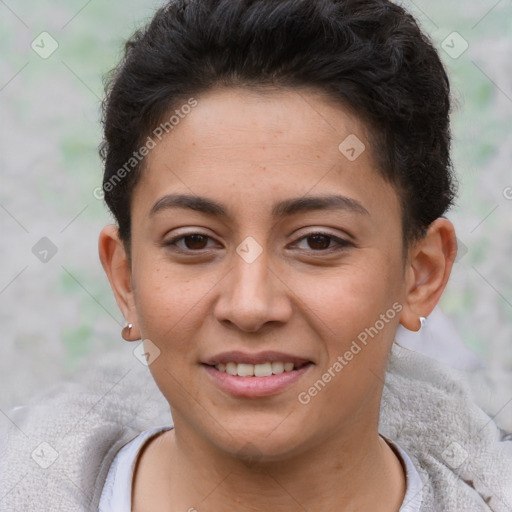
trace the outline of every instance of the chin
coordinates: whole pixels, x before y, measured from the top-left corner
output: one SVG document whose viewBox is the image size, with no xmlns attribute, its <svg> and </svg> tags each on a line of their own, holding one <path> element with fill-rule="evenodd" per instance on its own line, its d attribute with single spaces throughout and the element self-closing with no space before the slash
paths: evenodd
<svg viewBox="0 0 512 512">
<path fill-rule="evenodd" d="M 297 431 L 288 427 L 281 428 L 273 426 L 269 428 L 267 423 L 262 423 L 259 427 L 253 424 L 235 429 L 230 429 L 231 436 L 227 435 L 220 439 L 212 440 L 221 450 L 247 463 L 268 462 L 286 460 L 298 454 L 307 442 L 303 431 L 297 428 Z M 279 420 L 283 423 L 283 417 Z"/>
</svg>

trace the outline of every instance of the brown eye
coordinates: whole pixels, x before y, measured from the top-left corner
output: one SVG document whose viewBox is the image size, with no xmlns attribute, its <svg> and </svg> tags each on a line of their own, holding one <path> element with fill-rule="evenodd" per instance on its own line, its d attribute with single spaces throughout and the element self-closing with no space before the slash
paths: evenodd
<svg viewBox="0 0 512 512">
<path fill-rule="evenodd" d="M 190 252 L 188 253 L 198 252 L 205 249 L 211 248 L 207 246 L 209 240 L 213 240 L 209 236 L 199 233 L 193 233 L 191 234 L 181 235 L 174 238 L 167 242 L 163 243 L 164 246 L 169 248 L 178 252 Z"/>
<path fill-rule="evenodd" d="M 206 245 L 208 237 L 198 234 L 194 234 L 192 235 L 187 235 L 183 237 L 184 242 L 185 240 L 185 245 L 187 249 L 196 250 L 200 249 L 204 249 Z"/>
<path fill-rule="evenodd" d="M 317 252 L 327 252 L 343 250 L 353 245 L 352 243 L 327 233 L 311 233 L 299 239 L 296 243 L 301 250 Z M 299 245 L 304 242 L 306 242 L 307 247 Z"/>
<path fill-rule="evenodd" d="M 316 235 L 308 236 L 307 238 L 309 247 L 316 250 L 324 250 L 330 247 L 329 246 L 332 238 L 325 235 L 318 234 Z"/>
</svg>

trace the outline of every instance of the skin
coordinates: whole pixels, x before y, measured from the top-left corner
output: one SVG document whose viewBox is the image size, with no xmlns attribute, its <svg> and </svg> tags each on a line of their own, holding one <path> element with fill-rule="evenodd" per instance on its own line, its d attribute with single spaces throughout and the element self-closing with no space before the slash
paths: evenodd
<svg viewBox="0 0 512 512">
<path fill-rule="evenodd" d="M 126 340 L 148 339 L 161 350 L 149 369 L 170 406 L 176 427 L 148 442 L 136 467 L 133 494 L 133 511 L 234 511 L 373 510 L 397 512 L 403 500 L 406 479 L 398 458 L 378 433 L 378 416 L 386 365 L 398 324 L 417 331 L 420 317 L 430 315 L 446 285 L 456 253 L 454 226 L 442 217 L 432 223 L 425 237 L 411 246 L 403 260 L 401 210 L 396 190 L 378 174 L 366 127 L 356 116 L 318 91 L 275 89 L 257 92 L 246 89 L 215 89 L 198 97 L 198 106 L 148 154 L 142 179 L 135 189 L 131 206 L 132 230 L 132 261 L 128 259 L 115 226 L 105 226 L 99 238 L 99 255 L 121 310 L 133 327 Z M 252 353 L 271 349 L 304 357 L 314 363 L 301 378 L 277 395 L 255 398 L 234 397 L 219 389 L 200 363 L 215 354 L 233 350 Z M 366 328 L 372 326 L 396 302 L 402 309 L 306 406 L 298 401 L 298 394 L 308 390 Z M 272 218 L 271 207 L 280 200 L 338 193 L 359 202 L 368 213 L 344 209 L 300 211 L 282 218 Z M 151 217 L 150 210 L 162 196 L 173 193 L 203 196 L 223 204 L 230 216 L 219 218 L 185 208 L 168 208 Z M 367 146 L 358 158 L 351 162 L 337 147 L 353 133 Z M 263 252 L 248 264 L 235 250 L 249 236 L 255 239 Z M 163 244 L 176 236 L 196 233 L 211 237 L 176 241 L 185 254 Z M 310 238 L 319 231 L 335 238 Z M 338 247 L 336 238 L 349 242 Z"/>
</svg>

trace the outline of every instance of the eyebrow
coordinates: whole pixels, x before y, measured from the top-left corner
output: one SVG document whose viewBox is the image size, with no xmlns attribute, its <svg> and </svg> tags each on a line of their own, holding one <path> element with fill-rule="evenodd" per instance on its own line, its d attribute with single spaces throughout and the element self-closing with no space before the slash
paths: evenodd
<svg viewBox="0 0 512 512">
<path fill-rule="evenodd" d="M 324 195 L 320 196 L 310 196 L 283 200 L 273 205 L 272 214 L 273 218 L 282 218 L 299 213 L 321 210 L 343 210 L 365 215 L 370 215 L 367 209 L 358 201 L 352 198 L 340 195 Z M 221 203 L 205 197 L 182 194 L 169 194 L 158 199 L 152 207 L 149 213 L 149 217 L 153 217 L 158 213 L 165 210 L 175 208 L 185 208 L 215 217 L 226 218 L 230 217 L 228 210 Z"/>
</svg>

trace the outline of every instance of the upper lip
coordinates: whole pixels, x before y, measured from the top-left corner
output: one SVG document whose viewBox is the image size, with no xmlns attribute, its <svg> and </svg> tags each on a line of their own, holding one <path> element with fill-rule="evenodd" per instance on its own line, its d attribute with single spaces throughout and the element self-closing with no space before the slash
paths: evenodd
<svg viewBox="0 0 512 512">
<path fill-rule="evenodd" d="M 260 364 L 270 362 L 293 362 L 295 366 L 302 365 L 311 362 L 309 359 L 274 351 L 265 351 L 251 354 L 246 352 L 236 351 L 231 351 L 218 354 L 202 362 L 207 365 L 214 366 L 221 363 L 225 364 L 231 362 L 242 364 Z"/>
</svg>

